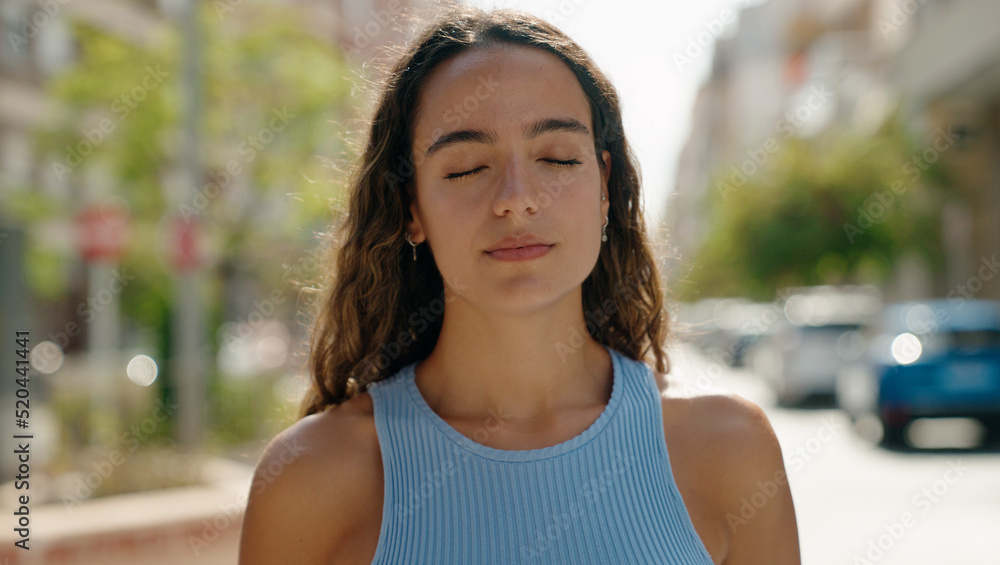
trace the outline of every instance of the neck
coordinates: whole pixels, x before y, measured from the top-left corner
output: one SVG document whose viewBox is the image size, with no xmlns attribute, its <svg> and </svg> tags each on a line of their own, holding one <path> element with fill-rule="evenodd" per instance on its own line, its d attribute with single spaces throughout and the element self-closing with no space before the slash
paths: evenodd
<svg viewBox="0 0 1000 565">
<path fill-rule="evenodd" d="M 447 304 L 440 334 L 433 352 L 415 368 L 415 381 L 429 405 L 444 418 L 480 418 L 489 413 L 501 412 L 509 419 L 526 422 L 540 422 L 563 410 L 606 404 L 610 396 L 612 381 L 611 359 L 603 346 L 588 334 L 583 316 L 582 296 L 578 290 L 559 302 L 527 315 L 500 316 L 493 312 L 486 315 L 460 299 Z"/>
</svg>

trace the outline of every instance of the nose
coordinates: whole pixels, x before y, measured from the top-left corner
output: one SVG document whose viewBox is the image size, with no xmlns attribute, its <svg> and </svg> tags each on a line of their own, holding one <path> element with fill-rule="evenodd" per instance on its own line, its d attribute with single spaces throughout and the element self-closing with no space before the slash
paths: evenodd
<svg viewBox="0 0 1000 565">
<path fill-rule="evenodd" d="M 524 159 L 518 156 L 511 156 L 506 162 L 502 184 L 494 201 L 494 209 L 496 214 L 504 216 L 510 213 L 515 215 L 532 214 L 538 212 L 537 191 L 534 186 L 534 181 L 531 177 L 528 165 Z"/>
</svg>

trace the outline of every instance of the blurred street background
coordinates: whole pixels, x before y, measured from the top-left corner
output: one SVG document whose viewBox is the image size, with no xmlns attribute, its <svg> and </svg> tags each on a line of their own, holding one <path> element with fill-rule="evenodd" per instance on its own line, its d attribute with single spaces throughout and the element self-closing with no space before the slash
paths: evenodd
<svg viewBox="0 0 1000 565">
<path fill-rule="evenodd" d="M 233 563 L 252 469 L 268 440 L 293 422 L 304 389 L 308 291 L 326 267 L 322 233 L 343 210 L 349 169 L 360 148 L 378 69 L 439 5 L 435 0 L 3 0 L 0 4 L 0 500 L 0 563 L 122 564 Z M 671 297 L 673 386 L 691 394 L 733 391 L 764 406 L 781 442 L 797 512 L 803 564 L 1000 564 L 1000 60 L 1000 4 L 992 0 L 711 0 L 700 2 L 621 0 L 476 1 L 474 6 L 523 8 L 559 26 L 587 50 L 620 91 L 627 134 L 641 165 L 646 214 Z M 30 552 L 18 548 L 20 518 L 30 523 Z M 17 454 L 25 440 L 30 444 L 29 479 Z M 748 498 L 744 518 L 756 511 Z"/>
</svg>

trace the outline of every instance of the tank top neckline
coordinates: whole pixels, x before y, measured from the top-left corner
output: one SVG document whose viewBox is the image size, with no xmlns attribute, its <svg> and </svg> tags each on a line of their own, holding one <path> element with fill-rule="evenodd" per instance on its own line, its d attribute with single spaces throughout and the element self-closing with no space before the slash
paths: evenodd
<svg viewBox="0 0 1000 565">
<path fill-rule="evenodd" d="M 475 455 L 499 461 L 533 461 L 551 458 L 567 453 L 584 445 L 594 438 L 604 429 L 615 414 L 623 396 L 624 381 L 623 360 L 618 351 L 606 345 L 602 344 L 609 353 L 612 363 L 612 391 L 610 399 L 597 419 L 581 433 L 569 439 L 554 445 L 526 450 L 508 450 L 493 448 L 479 443 L 467 437 L 454 428 L 436 413 L 425 400 L 415 383 L 415 367 L 420 361 L 413 362 L 403 368 L 403 381 L 411 399 L 417 407 L 420 413 L 446 437 L 461 448 Z"/>
</svg>

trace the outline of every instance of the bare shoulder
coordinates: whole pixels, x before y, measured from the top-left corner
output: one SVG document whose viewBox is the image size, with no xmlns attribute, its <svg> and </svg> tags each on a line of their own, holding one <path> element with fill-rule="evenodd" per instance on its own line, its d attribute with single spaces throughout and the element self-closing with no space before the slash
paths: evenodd
<svg viewBox="0 0 1000 565">
<path fill-rule="evenodd" d="M 376 520 L 374 527 L 376 535 L 381 514 L 381 462 L 370 396 L 363 394 L 325 411 L 302 418 L 270 440 L 257 464 L 251 485 L 240 541 L 240 565 L 286 562 L 328 565 L 336 554 L 339 562 L 361 562 L 351 556 L 353 542 L 362 530 L 371 534 L 371 520 Z"/>
<path fill-rule="evenodd" d="M 757 562 L 761 555 L 769 555 L 768 563 L 785 564 L 800 564 L 797 529 L 792 499 L 779 442 L 766 413 L 755 403 L 732 393 L 674 394 L 669 386 L 661 396 L 665 434 L 678 486 L 684 485 L 693 498 L 703 503 L 699 511 L 714 542 L 726 565 Z"/>
<path fill-rule="evenodd" d="M 768 460 L 772 463 L 780 462 L 781 454 L 778 442 L 770 422 L 762 408 L 755 403 L 738 395 L 726 392 L 693 394 L 674 392 L 672 385 L 660 396 L 666 421 L 675 425 L 673 431 L 679 431 L 689 438 L 707 441 L 714 447 L 712 453 L 717 457 L 730 457 L 748 461 L 763 461 Z"/>
</svg>

